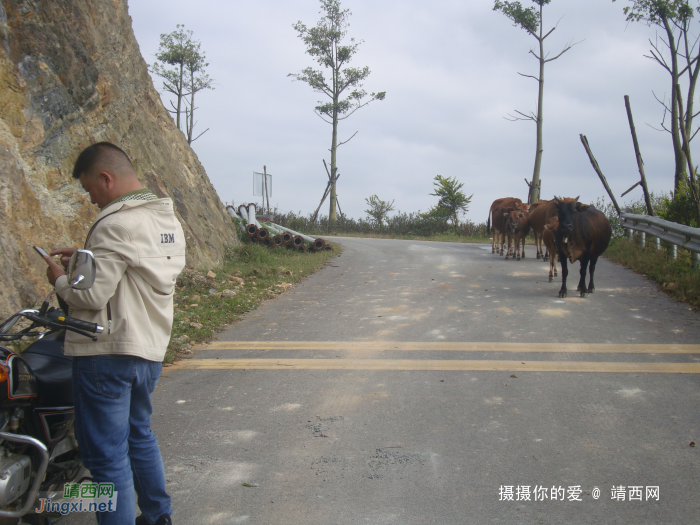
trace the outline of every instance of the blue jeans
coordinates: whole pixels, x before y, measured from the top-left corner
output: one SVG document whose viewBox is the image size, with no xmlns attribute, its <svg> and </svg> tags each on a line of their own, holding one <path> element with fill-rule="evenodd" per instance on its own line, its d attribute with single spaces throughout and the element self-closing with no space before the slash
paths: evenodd
<svg viewBox="0 0 700 525">
<path fill-rule="evenodd" d="M 114 483 L 114 490 L 118 492 L 116 512 L 97 512 L 97 520 L 100 525 L 133 525 L 135 521 L 135 490 L 138 495 L 139 508 L 150 524 L 154 523 L 161 515 L 172 513 L 170 496 L 166 493 L 163 463 L 155 435 L 150 428 L 152 409 L 150 397 L 156 386 L 162 369 L 162 363 L 150 361 L 135 356 L 107 355 L 73 357 L 73 389 L 75 409 L 75 430 L 83 462 L 96 483 Z"/>
</svg>

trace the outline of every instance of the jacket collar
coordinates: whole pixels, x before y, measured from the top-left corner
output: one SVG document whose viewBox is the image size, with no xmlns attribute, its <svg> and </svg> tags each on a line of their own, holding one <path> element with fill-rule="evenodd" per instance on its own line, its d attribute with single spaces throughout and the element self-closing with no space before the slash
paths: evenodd
<svg viewBox="0 0 700 525">
<path fill-rule="evenodd" d="M 128 209 L 151 204 L 155 204 L 162 205 L 162 203 L 172 203 L 172 199 L 167 198 L 152 200 L 132 200 L 117 202 L 109 205 L 102 209 L 95 219 L 93 224 L 107 216 L 125 209 Z"/>
</svg>

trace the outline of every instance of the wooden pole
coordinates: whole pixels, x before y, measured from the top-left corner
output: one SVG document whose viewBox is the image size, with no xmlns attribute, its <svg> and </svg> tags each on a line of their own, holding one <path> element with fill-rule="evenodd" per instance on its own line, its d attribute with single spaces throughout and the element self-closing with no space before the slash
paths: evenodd
<svg viewBox="0 0 700 525">
<path fill-rule="evenodd" d="M 600 169 L 596 160 L 589 146 L 588 141 L 585 135 L 580 134 L 580 138 L 583 145 L 589 157 L 589 159 L 594 169 L 598 175 L 606 190 L 611 199 L 614 206 L 619 216 L 622 213 L 611 190 L 609 186 L 605 177 Z"/>
<path fill-rule="evenodd" d="M 268 191 L 267 179 L 266 166 L 264 166 L 264 180 L 265 196 L 267 199 L 267 214 L 271 213 L 270 212 L 269 196 Z"/>
<path fill-rule="evenodd" d="M 631 133 L 632 135 L 636 158 L 641 178 L 641 184 L 643 189 L 648 215 L 652 216 L 654 215 L 643 166 L 643 161 L 641 156 L 632 115 L 631 107 L 628 94 L 624 96 L 624 97 Z"/>
</svg>

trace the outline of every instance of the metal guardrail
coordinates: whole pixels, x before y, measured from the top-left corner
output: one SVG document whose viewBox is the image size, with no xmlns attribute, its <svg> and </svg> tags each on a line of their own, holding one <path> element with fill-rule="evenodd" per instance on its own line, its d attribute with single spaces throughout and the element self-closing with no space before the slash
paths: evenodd
<svg viewBox="0 0 700 525">
<path fill-rule="evenodd" d="M 677 245 L 690 251 L 693 268 L 700 269 L 700 228 L 694 228 L 651 216 L 622 212 L 621 217 L 621 226 L 631 234 L 632 230 L 640 232 L 640 242 L 643 247 L 646 241 L 646 233 L 655 238 L 656 248 L 661 249 L 660 240 L 664 240 L 672 245 L 671 256 L 676 259 L 677 253 Z"/>
</svg>

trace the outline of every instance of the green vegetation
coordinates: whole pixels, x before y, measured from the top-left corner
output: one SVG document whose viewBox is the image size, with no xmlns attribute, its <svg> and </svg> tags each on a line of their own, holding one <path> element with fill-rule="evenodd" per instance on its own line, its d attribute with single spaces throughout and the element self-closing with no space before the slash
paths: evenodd
<svg viewBox="0 0 700 525">
<path fill-rule="evenodd" d="M 408 213 L 399 211 L 380 224 L 373 220 L 353 219 L 341 214 L 333 224 L 326 216 L 321 216 L 314 222 L 311 215 L 305 216 L 291 212 L 285 214 L 275 213 L 273 221 L 278 224 L 312 236 L 334 235 L 406 239 L 449 240 L 453 242 L 488 242 L 491 236 L 486 233 L 486 223 L 474 223 L 470 221 L 464 221 L 458 225 L 456 230 L 448 221 L 449 217 L 444 216 L 440 217 L 428 216 L 419 212 L 412 212 Z"/>
<path fill-rule="evenodd" d="M 243 314 L 258 307 L 264 300 L 274 298 L 325 265 L 329 258 L 339 254 L 339 247 L 334 245 L 334 251 L 307 253 L 278 248 L 274 249 L 252 244 L 245 244 L 227 249 L 223 268 L 206 273 L 187 268 L 178 278 L 175 296 L 175 314 L 171 341 L 165 357 L 165 364 L 192 353 L 189 349 L 193 344 L 204 343 Z"/>
<path fill-rule="evenodd" d="M 677 260 L 670 258 L 666 249 L 658 250 L 651 246 L 641 249 L 635 241 L 631 241 L 625 238 L 617 238 L 609 247 L 604 256 L 613 261 L 644 275 L 658 283 L 662 290 L 679 300 L 687 302 L 700 308 L 700 271 L 691 270 L 690 252 L 679 247 Z"/>
<path fill-rule="evenodd" d="M 395 200 L 392 200 L 391 202 L 380 200 L 376 194 L 365 199 L 366 204 L 370 207 L 365 212 L 381 226 L 389 213 L 395 209 L 393 205 Z"/>
<path fill-rule="evenodd" d="M 467 212 L 473 194 L 468 197 L 460 189 L 465 185 L 457 181 L 456 177 L 444 177 L 440 175 L 436 175 L 434 179 L 434 192 L 429 195 L 440 197 L 439 198 L 438 204 L 430 208 L 424 216 L 427 218 L 450 219 L 454 227 L 455 232 L 459 232 L 459 216 Z"/>
<path fill-rule="evenodd" d="M 613 234 L 610 246 L 604 254 L 606 258 L 644 275 L 659 284 L 662 290 L 679 300 L 687 302 L 700 307 L 700 271 L 694 271 L 691 267 L 691 252 L 678 247 L 676 261 L 669 256 L 669 244 L 662 240 L 662 250 L 657 250 L 654 246 L 651 238 L 647 235 L 647 248 L 641 249 L 636 241 L 631 241 L 624 237 L 624 231 L 612 204 L 601 198 L 594 205 L 606 214 L 611 223 Z M 697 226 L 694 222 L 694 208 L 686 186 L 685 193 L 677 192 L 675 200 L 670 193 L 650 194 L 652 207 L 659 218 L 692 226 Z M 623 210 L 628 209 L 634 213 L 646 214 L 645 200 L 641 199 L 621 206 Z"/>
</svg>

